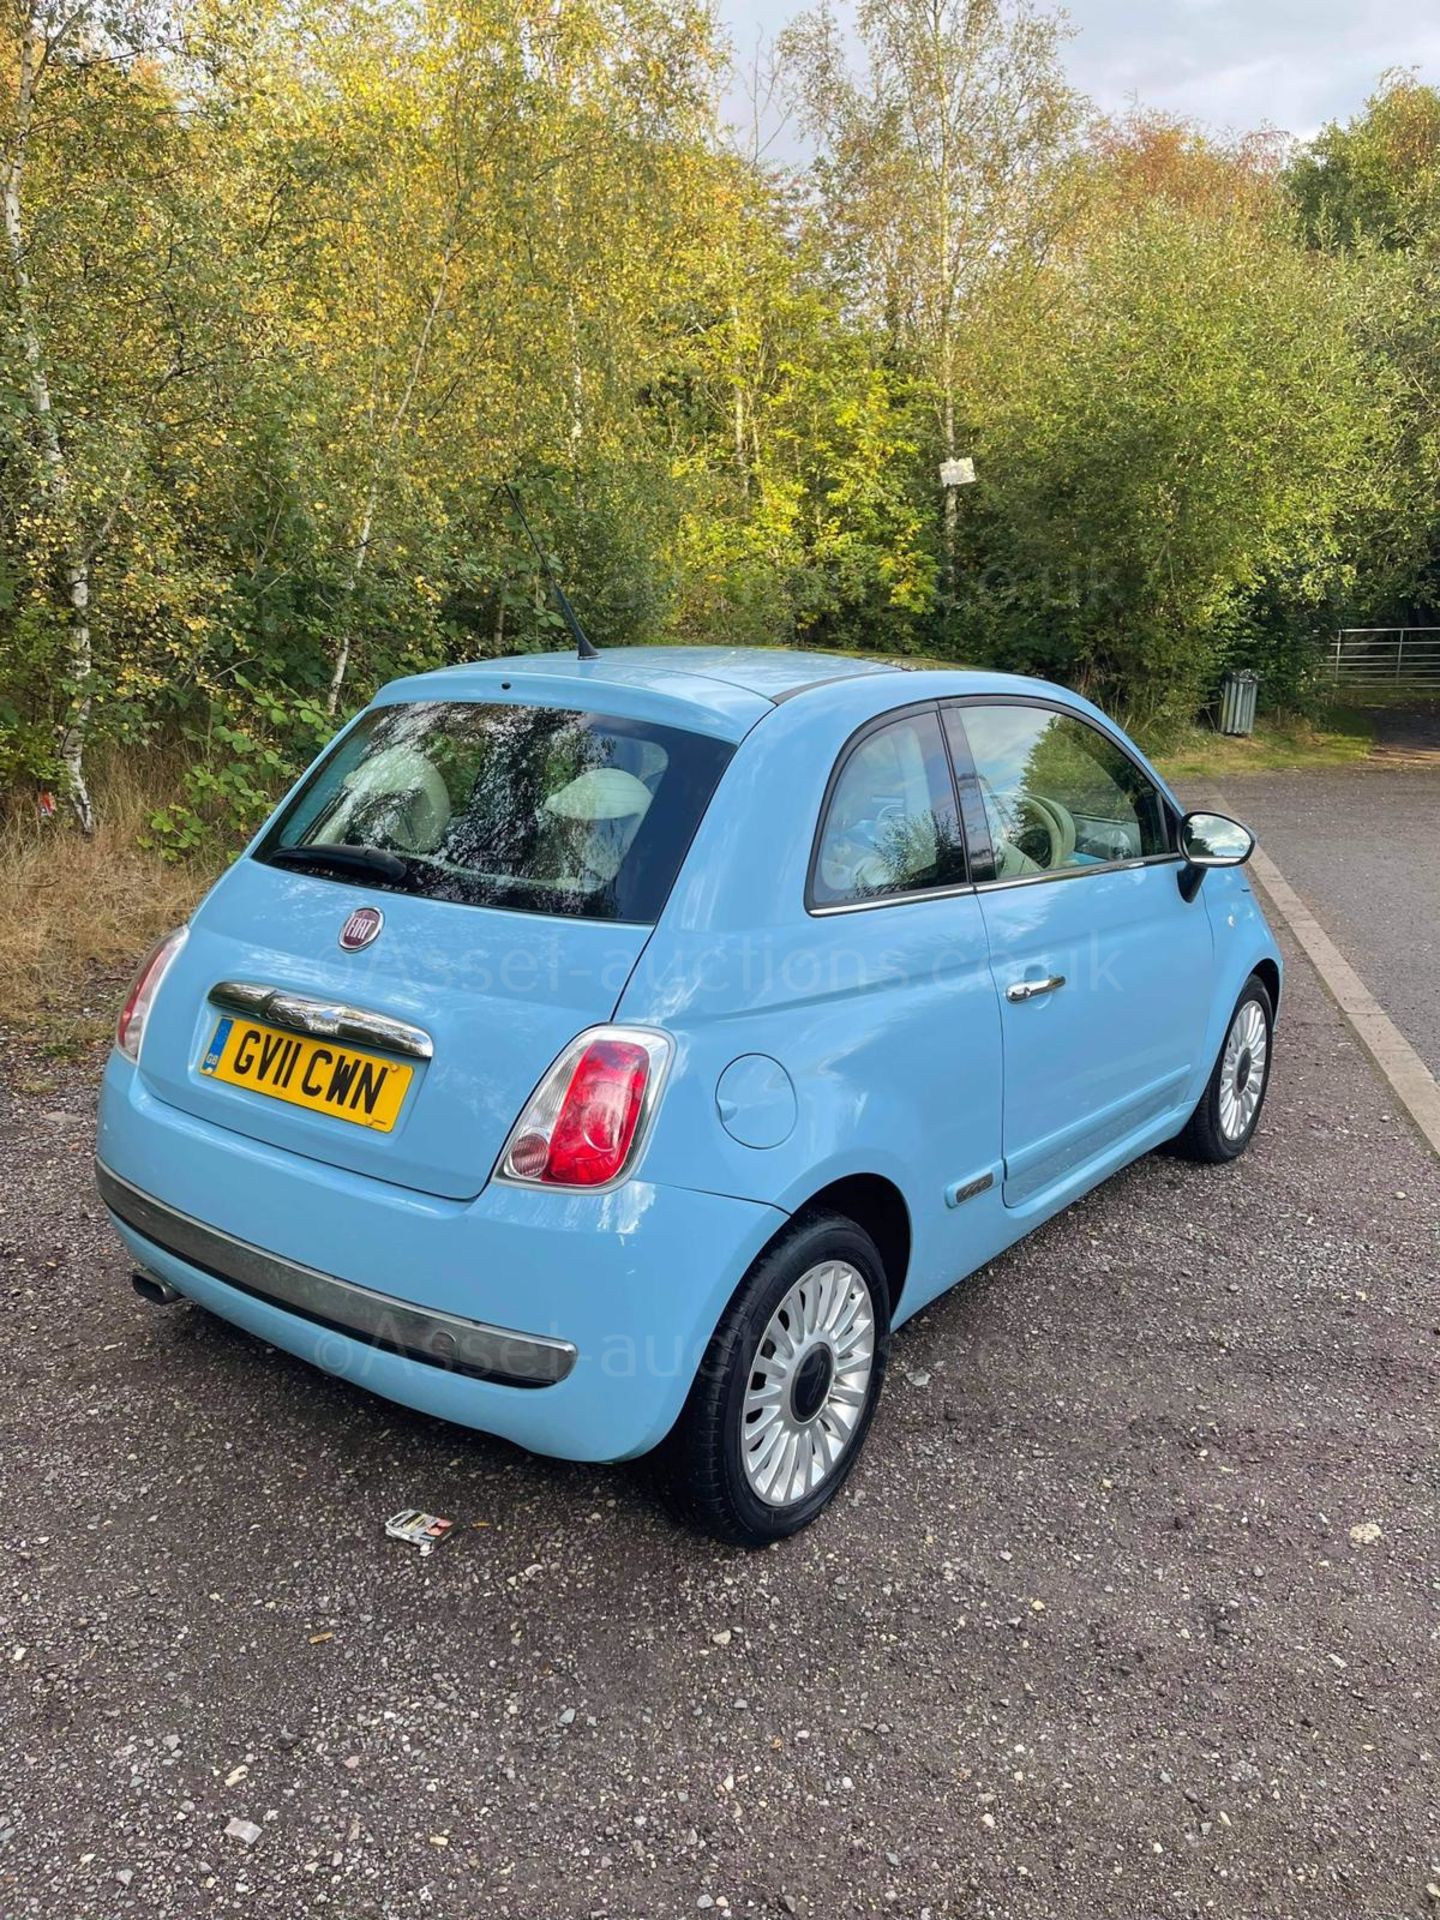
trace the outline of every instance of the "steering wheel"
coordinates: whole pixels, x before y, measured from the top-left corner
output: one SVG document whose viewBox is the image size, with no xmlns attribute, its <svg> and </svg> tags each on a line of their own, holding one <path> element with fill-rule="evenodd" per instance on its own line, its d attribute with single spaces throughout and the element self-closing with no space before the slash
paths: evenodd
<svg viewBox="0 0 1440 1920">
<path fill-rule="evenodd" d="M 1057 801 L 1031 794 L 1023 794 L 1016 797 L 1015 811 L 1021 826 L 1013 844 L 1042 871 L 1052 871 L 1066 865 L 1075 851 L 1077 832 L 1075 821 L 1067 809 Z"/>
</svg>

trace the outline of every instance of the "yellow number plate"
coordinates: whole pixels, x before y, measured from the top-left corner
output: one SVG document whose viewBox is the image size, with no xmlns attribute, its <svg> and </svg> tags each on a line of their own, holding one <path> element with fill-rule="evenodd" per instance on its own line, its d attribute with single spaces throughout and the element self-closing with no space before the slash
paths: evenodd
<svg viewBox="0 0 1440 1920">
<path fill-rule="evenodd" d="M 212 1078 L 379 1131 L 391 1131 L 399 1114 L 414 1069 L 335 1043 L 293 1035 L 244 1019 L 225 1016 L 218 1023 L 199 1070 Z"/>
</svg>

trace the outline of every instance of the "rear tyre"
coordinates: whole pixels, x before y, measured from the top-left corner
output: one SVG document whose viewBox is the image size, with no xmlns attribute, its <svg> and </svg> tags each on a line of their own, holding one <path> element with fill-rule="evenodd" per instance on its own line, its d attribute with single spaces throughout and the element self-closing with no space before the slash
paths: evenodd
<svg viewBox="0 0 1440 1920">
<path fill-rule="evenodd" d="M 1267 988 L 1257 975 L 1250 976 L 1239 996 L 1218 1058 L 1202 1099 L 1175 1143 L 1176 1151 L 1200 1163 L 1221 1164 L 1232 1161 L 1245 1151 L 1257 1127 L 1267 1088 L 1273 1054 L 1273 1007 Z"/>
<path fill-rule="evenodd" d="M 880 1395 L 889 1340 L 889 1305 L 883 1265 L 872 1239 L 847 1218 L 830 1213 L 803 1220 L 757 1260 L 715 1331 L 668 1447 L 671 1485 L 685 1517 L 723 1541 L 757 1546 L 788 1537 L 810 1523 L 836 1495 L 858 1459 Z"/>
</svg>

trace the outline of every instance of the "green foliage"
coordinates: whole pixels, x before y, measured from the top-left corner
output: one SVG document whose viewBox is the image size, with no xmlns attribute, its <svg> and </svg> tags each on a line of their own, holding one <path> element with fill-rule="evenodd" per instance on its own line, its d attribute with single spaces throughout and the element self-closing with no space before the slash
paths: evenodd
<svg viewBox="0 0 1440 1920">
<path fill-rule="evenodd" d="M 0 123 L 18 219 L 0 292 L 0 796 L 74 781 L 77 742 L 146 751 L 183 742 L 190 770 L 151 831 L 174 854 L 237 845 L 337 724 L 387 678 L 457 660 L 568 644 L 532 545 L 499 482 L 517 480 L 532 524 L 596 642 L 776 642 L 988 662 L 1071 680 L 1163 734 L 1206 705 L 1226 664 L 1255 666 L 1269 703 L 1304 709 L 1330 627 L 1427 607 L 1440 592 L 1440 97 L 1402 75 L 1280 171 L 1271 141 L 1223 145 L 1147 115 L 1089 131 L 1058 64 L 1064 22 L 1015 0 L 861 6 L 862 73 L 830 14 L 802 18 L 786 40 L 789 78 L 818 144 L 805 178 L 741 157 L 714 114 L 726 57 L 704 0 L 473 0 L 395 8 L 367 0 L 225 8 L 190 0 L 161 16 L 95 17 L 89 38 L 25 0 L 0 34 Z M 981 476 L 945 518 L 937 463 L 973 453 Z M 46 45 L 28 134 L 21 114 L 24 33 Z"/>
<path fill-rule="evenodd" d="M 60 773 L 57 746 L 65 652 L 64 624 L 53 609 L 42 603 L 33 602 L 17 607 L 12 603 L 4 606 L 6 672 L 0 687 L 0 791 L 18 786 L 24 780 L 46 788 L 59 785 Z"/>
<path fill-rule="evenodd" d="M 1340 624 L 1440 623 L 1440 305 L 1436 301 L 1440 256 L 1440 92 L 1405 73 L 1387 75 L 1363 112 L 1347 125 L 1331 125 L 1290 165 L 1284 182 L 1302 234 L 1334 273 L 1342 273 L 1364 291 L 1352 326 L 1372 382 L 1388 400 L 1388 430 L 1377 463 L 1383 491 L 1353 531 L 1351 575 Z"/>
<path fill-rule="evenodd" d="M 194 752 L 178 798 L 151 818 L 152 843 L 175 857 L 235 853 L 263 821 L 278 795 L 319 751 L 335 728 L 322 700 L 280 695 L 237 674 L 229 698 L 212 701 L 206 735 L 188 735 Z"/>
<path fill-rule="evenodd" d="M 1360 117 L 1348 125 L 1331 124 L 1294 159 L 1286 182 L 1310 244 L 1327 249 L 1375 247 L 1405 251 L 1419 248 L 1433 256 L 1440 237 L 1440 91 L 1421 84 L 1407 71 L 1388 74 Z"/>
<path fill-rule="evenodd" d="M 967 560 L 952 619 L 994 663 L 1063 678 L 1150 725 L 1187 719 L 1209 691 L 1263 590 L 1313 608 L 1341 568 L 1338 531 L 1367 485 L 1377 425 L 1374 397 L 1348 327 L 1345 287 L 1262 224 L 1207 221 L 1159 204 L 1087 239 L 1083 253 L 1057 264 L 1040 324 L 1009 327 L 978 359 L 975 442 L 988 483 L 967 522 Z"/>
</svg>

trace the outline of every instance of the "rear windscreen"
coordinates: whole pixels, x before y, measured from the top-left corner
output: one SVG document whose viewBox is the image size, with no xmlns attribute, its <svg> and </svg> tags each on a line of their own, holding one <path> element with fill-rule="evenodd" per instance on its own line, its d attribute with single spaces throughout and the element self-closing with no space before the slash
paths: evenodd
<svg viewBox="0 0 1440 1920">
<path fill-rule="evenodd" d="M 733 747 L 703 735 L 616 716 L 515 704 L 417 702 L 368 712 L 323 760 L 273 824 L 256 851 L 259 860 L 389 891 L 527 912 L 646 923 L 655 921 Z"/>
</svg>

